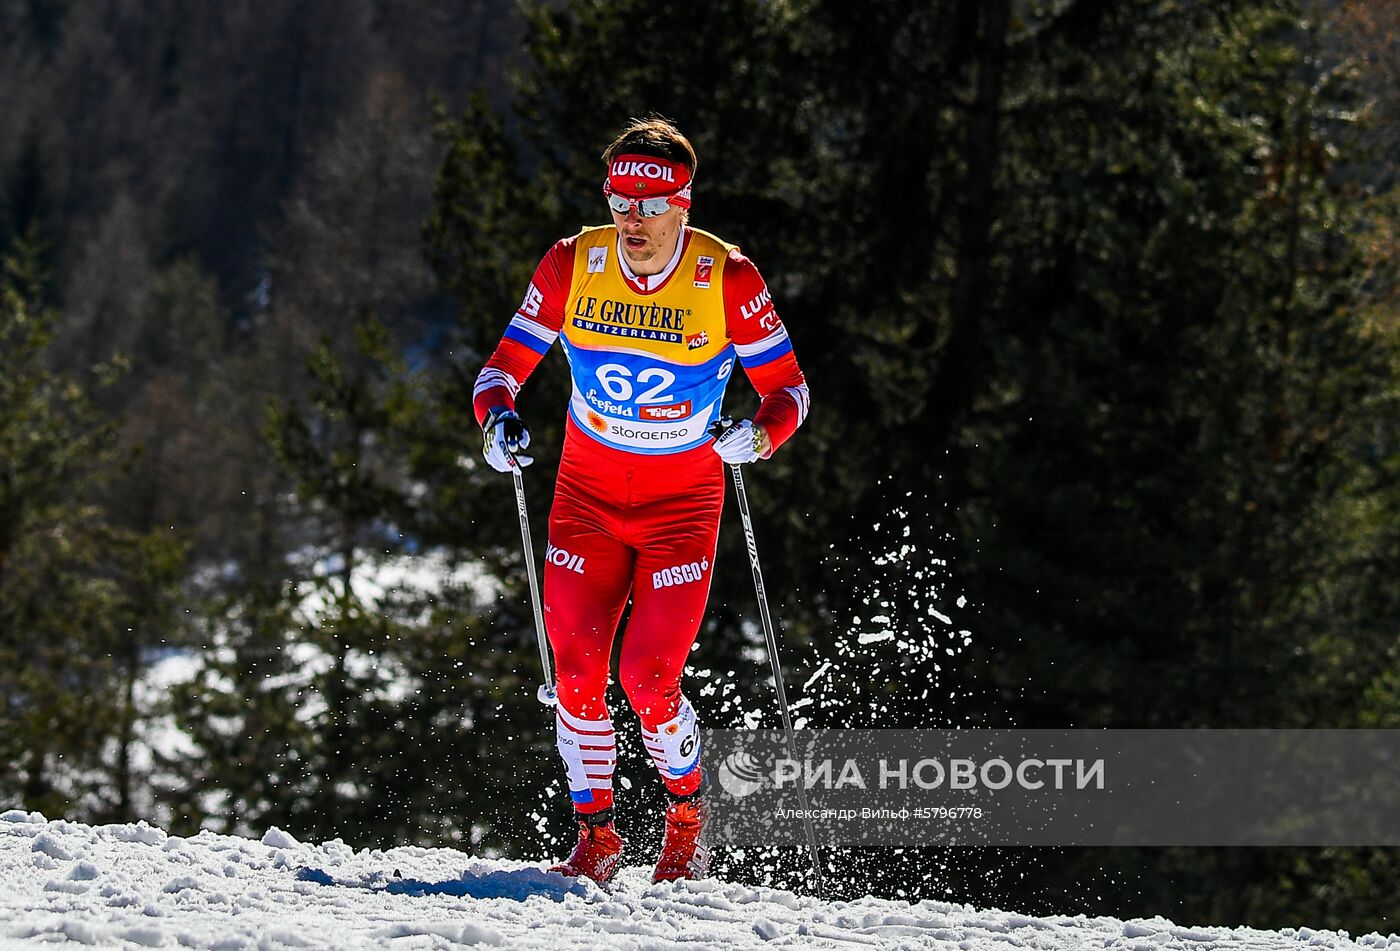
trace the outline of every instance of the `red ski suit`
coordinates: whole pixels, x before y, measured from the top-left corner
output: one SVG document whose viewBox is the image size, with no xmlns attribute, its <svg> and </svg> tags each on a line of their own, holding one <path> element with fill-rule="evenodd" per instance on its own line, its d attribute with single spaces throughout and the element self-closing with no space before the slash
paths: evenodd
<svg viewBox="0 0 1400 951">
<path fill-rule="evenodd" d="M 543 612 L 558 675 L 557 737 L 575 807 L 584 813 L 610 807 L 616 741 L 605 697 L 613 638 L 630 594 L 633 607 L 621 646 L 618 678 L 642 725 L 644 742 L 670 791 L 684 796 L 700 781 L 697 718 L 680 690 L 681 674 L 705 612 L 724 490 L 724 464 L 713 451 L 705 429 L 720 415 L 723 392 L 736 357 L 763 400 L 753 422 L 763 426 L 776 450 L 807 416 L 806 384 L 758 269 L 735 248 L 706 233 L 685 226 L 668 267 L 654 276 L 633 275 L 618 247 L 615 228 L 590 228 L 556 243 L 541 261 L 520 307 L 475 384 L 474 405 L 479 423 L 495 408 L 514 408 L 515 394 L 557 338 L 570 360 L 573 388 L 545 558 Z"/>
</svg>

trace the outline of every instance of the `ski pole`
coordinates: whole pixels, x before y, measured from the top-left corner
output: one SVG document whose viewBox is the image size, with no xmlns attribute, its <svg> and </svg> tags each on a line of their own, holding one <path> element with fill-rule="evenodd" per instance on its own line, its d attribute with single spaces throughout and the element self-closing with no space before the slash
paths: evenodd
<svg viewBox="0 0 1400 951">
<path fill-rule="evenodd" d="M 736 491 L 760 611 L 760 615 L 773 671 L 774 680 L 790 761 L 798 762 L 790 710 L 786 699 L 773 624 L 771 619 L 757 550 L 756 539 L 740 464 L 731 464 L 730 468 Z M 809 848 L 813 863 L 817 897 L 823 897 L 823 883 L 820 854 L 817 846 L 804 784 L 799 781 L 797 788 Z M 735 425 L 730 418 L 724 417 L 711 426 L 711 434 L 721 434 Z"/>
<path fill-rule="evenodd" d="M 558 703 L 547 639 L 543 619 L 542 602 L 535 563 L 521 468 L 517 463 L 512 468 L 516 498 L 534 615 L 536 636 L 540 653 L 544 679 L 537 692 L 537 698 L 541 703 L 552 706 Z"/>
</svg>

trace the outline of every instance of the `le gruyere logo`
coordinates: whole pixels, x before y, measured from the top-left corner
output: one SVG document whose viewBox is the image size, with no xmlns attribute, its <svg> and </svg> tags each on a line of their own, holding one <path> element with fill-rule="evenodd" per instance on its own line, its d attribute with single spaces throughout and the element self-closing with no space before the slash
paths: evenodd
<svg viewBox="0 0 1400 951">
<path fill-rule="evenodd" d="M 691 312 L 687 309 L 667 307 L 656 304 L 641 304 L 591 297 L 579 297 L 576 301 L 572 324 L 579 329 L 616 336 L 678 344 L 685 342 L 684 319 Z"/>
</svg>

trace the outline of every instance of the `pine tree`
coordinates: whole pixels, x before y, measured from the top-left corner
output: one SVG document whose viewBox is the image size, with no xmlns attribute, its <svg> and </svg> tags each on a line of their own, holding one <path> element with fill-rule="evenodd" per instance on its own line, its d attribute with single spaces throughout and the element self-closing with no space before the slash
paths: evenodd
<svg viewBox="0 0 1400 951">
<path fill-rule="evenodd" d="M 371 320 L 357 328 L 355 353 L 342 358 L 327 340 L 308 363 L 312 382 L 306 403 L 276 405 L 269 416 L 267 435 L 297 492 L 287 516 L 298 520 L 306 545 L 286 567 L 289 576 L 281 585 L 253 587 L 212 620 L 198 673 L 178 689 L 177 716 L 197 748 L 187 763 L 191 780 L 166 794 L 189 823 L 206 814 L 230 830 L 251 831 L 276 823 L 311 838 L 341 837 L 358 845 L 449 842 L 497 850 L 526 839 L 533 822 L 520 805 L 520 789 L 543 784 L 527 753 L 546 744 L 523 710 L 534 705 L 535 680 L 518 666 L 529 655 L 531 628 L 501 633 L 514 614 L 525 620 L 527 609 L 504 610 L 494 626 L 481 621 L 486 599 L 520 594 L 517 585 L 497 585 L 478 565 L 499 561 L 463 543 L 459 521 L 480 517 L 509 526 L 510 510 L 462 493 L 485 467 L 463 464 L 459 435 L 460 392 L 443 397 L 429 372 L 409 373 L 383 326 Z"/>
<path fill-rule="evenodd" d="M 120 466 L 112 421 L 99 412 L 82 383 L 48 368 L 56 314 L 46 306 L 33 233 L 6 261 L 0 291 L 0 694 L 7 699 L 0 711 L 0 793 L 31 808 L 62 814 L 80 809 L 94 815 L 133 818 L 141 779 L 132 758 L 136 724 L 150 712 L 137 707 L 133 686 L 148 648 L 170 633 L 170 589 L 179 568 L 181 549 L 166 536 L 137 534 L 118 526 L 100 504 L 102 488 Z M 114 380 L 121 367 L 115 363 L 93 369 L 98 382 Z"/>
</svg>

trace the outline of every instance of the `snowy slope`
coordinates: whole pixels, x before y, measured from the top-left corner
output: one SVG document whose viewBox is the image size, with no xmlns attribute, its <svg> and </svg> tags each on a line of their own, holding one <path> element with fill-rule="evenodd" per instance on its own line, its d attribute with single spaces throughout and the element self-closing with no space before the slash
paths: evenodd
<svg viewBox="0 0 1400 951">
<path fill-rule="evenodd" d="M 15 810 L 0 815 L 0 951 L 68 942 L 109 948 L 176 947 L 219 949 L 445 948 L 474 944 L 547 949 L 756 948 L 761 947 L 991 949 L 1245 949 L 1400 948 L 1400 936 L 1369 935 L 1356 941 L 1334 932 L 1179 927 L 1162 919 L 1129 922 L 1085 917 L 1043 919 L 927 901 L 916 904 L 867 898 L 854 902 L 824 902 L 782 891 L 713 882 L 652 885 L 643 866 L 625 868 L 611 892 L 518 862 L 479 860 L 453 850 L 409 847 L 357 852 L 339 842 L 308 846 L 273 828 L 260 842 L 205 832 L 186 840 L 144 824 L 94 827 Z"/>
</svg>

